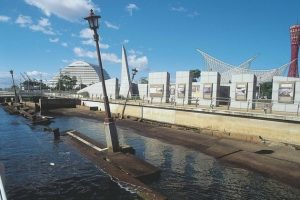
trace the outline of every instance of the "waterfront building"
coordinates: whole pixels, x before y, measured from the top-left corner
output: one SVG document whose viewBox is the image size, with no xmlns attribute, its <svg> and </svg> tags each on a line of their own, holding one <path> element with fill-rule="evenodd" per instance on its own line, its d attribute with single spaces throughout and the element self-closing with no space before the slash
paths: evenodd
<svg viewBox="0 0 300 200">
<path fill-rule="evenodd" d="M 60 70 L 60 72 L 56 75 L 53 78 L 50 82 L 50 87 L 55 87 L 56 84 L 58 80 L 61 75 L 67 75 L 71 77 L 75 76 L 77 80 L 77 85 L 83 84 L 88 86 L 93 84 L 96 83 L 100 82 L 100 70 L 99 66 L 82 61 L 75 61 L 64 68 Z M 110 75 L 103 68 L 104 78 L 105 80 L 110 79 Z"/>
</svg>

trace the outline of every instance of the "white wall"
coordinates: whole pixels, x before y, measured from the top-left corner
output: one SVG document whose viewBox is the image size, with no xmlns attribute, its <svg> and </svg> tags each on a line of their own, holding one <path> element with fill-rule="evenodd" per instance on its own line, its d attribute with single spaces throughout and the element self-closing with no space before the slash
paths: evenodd
<svg viewBox="0 0 300 200">
<path fill-rule="evenodd" d="M 148 84 L 138 84 L 138 90 L 140 99 L 145 99 L 145 101 L 148 97 Z"/>
<path fill-rule="evenodd" d="M 190 104 L 191 92 L 192 83 L 191 72 L 189 71 L 176 71 L 176 89 L 175 93 L 176 101 L 177 104 Z M 179 93 L 179 86 L 181 85 L 185 85 L 185 92 L 184 97 L 180 96 Z"/>
<path fill-rule="evenodd" d="M 169 88 L 170 76 L 168 72 L 152 72 L 154 73 L 149 73 L 149 79 L 148 90 L 149 92 L 148 99 L 153 102 L 161 102 L 163 103 L 168 102 L 169 98 Z M 163 93 L 162 97 L 151 97 L 151 89 L 152 85 L 163 85 Z"/>
<path fill-rule="evenodd" d="M 217 106 L 219 105 L 219 101 L 218 103 L 217 99 L 219 97 L 220 79 L 220 75 L 218 72 L 214 72 L 205 71 L 201 72 L 200 85 L 200 92 L 199 105 L 209 106 L 212 104 L 213 106 Z M 210 99 L 205 99 L 203 93 L 203 88 L 204 88 L 206 84 L 212 84 L 212 98 Z"/>
<path fill-rule="evenodd" d="M 255 75 L 253 74 L 235 74 L 237 75 L 232 75 L 232 82 L 230 88 L 230 94 L 231 102 L 230 107 L 233 108 L 238 108 L 247 109 L 247 108 L 251 109 L 255 109 L 255 103 L 251 103 L 252 99 L 255 99 L 256 97 L 256 82 L 257 80 Z M 243 83 L 247 84 L 247 98 L 244 100 L 236 100 L 236 88 L 237 84 L 245 84 Z M 250 103 L 250 104 L 248 103 L 249 101 Z"/>
<path fill-rule="evenodd" d="M 103 98 L 102 85 L 102 84 L 103 83 L 100 82 L 96 83 L 80 90 L 77 93 L 79 94 L 83 92 L 88 92 L 90 97 L 96 100 L 97 99 Z M 116 99 L 118 95 L 118 79 L 116 78 L 111 79 L 105 80 L 106 85 L 107 95 L 109 99 Z"/>
<path fill-rule="evenodd" d="M 274 76 L 273 78 L 272 97 L 273 102 L 272 109 L 274 111 L 281 111 L 286 112 L 284 111 L 291 112 L 298 112 L 298 104 L 300 104 L 300 78 L 288 77 L 278 76 Z M 280 83 L 294 83 L 294 102 L 290 103 L 287 103 L 279 102 L 279 89 Z"/>
</svg>

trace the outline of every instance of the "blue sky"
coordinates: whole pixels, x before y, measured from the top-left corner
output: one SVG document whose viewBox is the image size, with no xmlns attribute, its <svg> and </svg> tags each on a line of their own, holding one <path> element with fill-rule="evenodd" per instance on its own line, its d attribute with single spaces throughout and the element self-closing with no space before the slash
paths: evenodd
<svg viewBox="0 0 300 200">
<path fill-rule="evenodd" d="M 137 79 L 143 76 L 148 76 L 148 72 L 161 71 L 167 71 L 171 73 L 171 79 L 174 79 L 175 71 L 181 71 L 203 67 L 203 61 L 196 49 L 198 48 L 215 57 L 231 64 L 237 65 L 254 55 L 258 55 L 251 67 L 255 69 L 268 69 L 278 67 L 290 61 L 290 49 L 289 26 L 296 24 L 300 17 L 300 0 L 190 0 L 186 1 L 158 0 L 120 0 L 116 1 L 108 0 L 95 0 L 91 1 L 81 0 L 0 0 L 0 87 L 5 87 L 10 84 L 9 73 L 10 68 L 14 70 L 18 81 L 20 77 L 20 72 L 26 72 L 33 77 L 50 80 L 53 75 L 73 61 L 82 60 L 96 64 L 95 47 L 86 23 L 82 18 L 87 16 L 90 8 L 94 8 L 101 17 L 99 34 L 101 38 L 101 50 L 104 67 L 113 77 L 120 77 L 121 59 L 121 48 L 124 44 L 127 51 L 130 66 L 140 68 Z"/>
</svg>

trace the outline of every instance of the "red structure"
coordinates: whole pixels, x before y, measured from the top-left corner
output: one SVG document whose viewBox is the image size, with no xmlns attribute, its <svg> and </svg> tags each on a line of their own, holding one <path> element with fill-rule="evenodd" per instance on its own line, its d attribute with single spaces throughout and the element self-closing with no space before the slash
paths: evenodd
<svg viewBox="0 0 300 200">
<path fill-rule="evenodd" d="M 291 46 L 291 61 L 295 61 L 293 62 L 292 62 L 289 68 L 288 75 L 288 77 L 299 77 L 298 68 L 298 55 L 300 40 L 300 25 L 295 25 L 290 27 Z"/>
</svg>

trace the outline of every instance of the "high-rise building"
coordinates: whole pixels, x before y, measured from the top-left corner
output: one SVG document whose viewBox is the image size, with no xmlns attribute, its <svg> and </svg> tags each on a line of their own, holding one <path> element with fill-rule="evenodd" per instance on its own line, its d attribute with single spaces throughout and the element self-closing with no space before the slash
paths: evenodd
<svg viewBox="0 0 300 200">
<path fill-rule="evenodd" d="M 75 76 L 77 81 L 77 85 L 81 84 L 90 85 L 101 81 L 100 80 L 99 76 L 100 74 L 100 70 L 99 66 L 95 65 L 82 61 L 75 61 L 64 68 L 55 76 L 54 76 L 49 85 L 54 88 L 58 80 L 61 75 L 67 75 L 71 77 Z M 104 70 L 103 71 L 105 80 L 110 79 L 110 77 L 108 73 Z"/>
<path fill-rule="evenodd" d="M 290 31 L 291 45 L 291 62 L 288 73 L 288 77 L 299 77 L 298 68 L 298 56 L 300 40 L 300 25 L 294 25 L 290 27 Z"/>
</svg>

